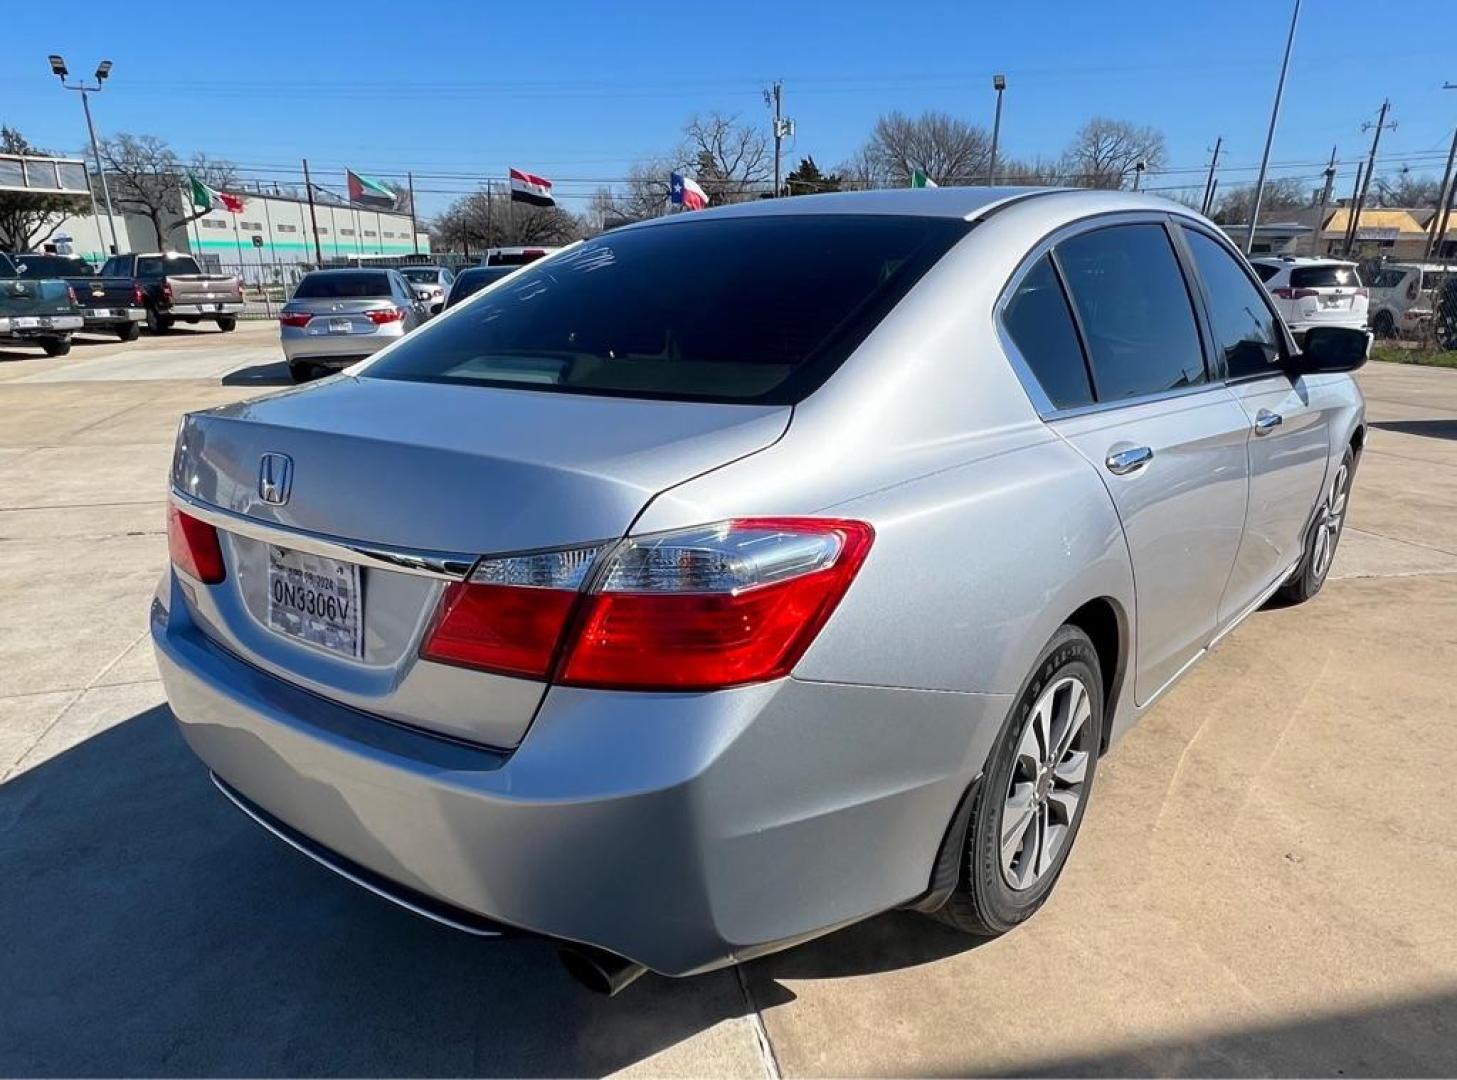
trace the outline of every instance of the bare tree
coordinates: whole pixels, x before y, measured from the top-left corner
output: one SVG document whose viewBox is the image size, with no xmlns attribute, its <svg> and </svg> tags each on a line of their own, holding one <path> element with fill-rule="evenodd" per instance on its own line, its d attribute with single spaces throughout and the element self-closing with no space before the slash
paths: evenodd
<svg viewBox="0 0 1457 1080">
<path fill-rule="evenodd" d="M 1096 116 L 1083 125 L 1064 152 L 1062 170 L 1068 183 L 1078 186 L 1115 190 L 1131 183 L 1137 163 L 1143 162 L 1147 171 L 1157 172 L 1166 164 L 1167 154 L 1164 136 L 1158 129 Z"/>
<path fill-rule="evenodd" d="M 855 186 L 902 186 L 909 184 L 914 173 L 920 170 L 938 185 L 972 184 L 984 180 L 990 153 L 990 138 L 985 129 L 945 113 L 928 111 L 915 119 L 897 111 L 883 115 L 877 120 L 869 140 L 857 155 L 838 169 Z"/>
<path fill-rule="evenodd" d="M 773 157 L 767 135 L 759 128 L 738 123 L 737 117 L 713 112 L 704 117 L 694 115 L 684 129 L 684 142 L 677 156 L 684 168 L 696 173 L 696 180 L 709 196 L 711 206 L 756 198 L 766 187 L 772 187 Z"/>
<path fill-rule="evenodd" d="M 51 237 L 59 228 L 66 214 L 76 212 L 74 198 L 55 194 L 20 192 L 0 192 L 0 249 L 21 252 L 33 250 Z M 3 125 L 0 129 L 0 153 L 18 155 L 33 155 L 44 156 L 47 152 L 30 144 L 18 130 Z"/>
<path fill-rule="evenodd" d="M 1298 180 L 1290 177 L 1266 181 L 1261 202 L 1261 214 L 1263 220 L 1276 220 L 1276 215 L 1287 214 L 1311 206 L 1310 191 Z M 1250 221 L 1255 193 L 1255 183 L 1222 190 L 1211 215 L 1215 222 L 1228 225 L 1245 224 Z"/>
<path fill-rule="evenodd" d="M 582 224 L 574 215 L 558 206 L 538 207 L 510 202 L 508 190 L 492 183 L 488 188 L 458 198 L 431 223 L 432 248 L 443 250 L 482 250 L 489 247 L 539 244 L 544 245 L 560 245 L 576 240 L 583 234 Z"/>
<path fill-rule="evenodd" d="M 1440 181 L 1437 177 L 1414 177 L 1409 170 L 1404 169 L 1392 177 L 1378 177 L 1373 184 L 1373 201 L 1375 205 L 1383 207 L 1416 208 L 1430 208 L 1438 201 Z"/>
<path fill-rule="evenodd" d="M 166 141 L 154 136 L 122 133 L 102 140 L 100 147 L 102 166 L 108 174 L 113 202 L 123 211 L 147 217 L 152 223 L 159 248 L 166 248 L 169 235 L 208 212 L 196 209 L 184 195 L 188 172 L 215 190 L 235 187 L 235 169 L 232 163 L 197 153 L 185 165 Z"/>
<path fill-rule="evenodd" d="M 594 229 L 598 231 L 629 222 L 660 216 L 667 211 L 670 188 L 670 175 L 680 165 L 667 156 L 638 160 L 630 166 L 626 182 L 619 188 L 599 188 L 590 201 L 588 213 Z"/>
</svg>

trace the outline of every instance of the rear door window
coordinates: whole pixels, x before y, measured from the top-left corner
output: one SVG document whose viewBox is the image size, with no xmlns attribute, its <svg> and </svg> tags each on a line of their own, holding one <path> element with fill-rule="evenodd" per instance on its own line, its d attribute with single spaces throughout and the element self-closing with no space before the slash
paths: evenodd
<svg viewBox="0 0 1457 1080">
<path fill-rule="evenodd" d="M 1113 226 L 1074 236 L 1056 245 L 1057 258 L 1083 330 L 1098 401 L 1112 401 L 1161 393 L 1207 383 L 1201 341 L 1184 276 L 1167 233 L 1159 223 Z"/>
<path fill-rule="evenodd" d="M 1003 310 L 1003 322 L 1019 353 L 1055 408 L 1066 409 L 1093 404 L 1093 394 L 1082 350 L 1064 292 L 1048 256 L 1043 256 L 1022 279 Z"/>
<path fill-rule="evenodd" d="M 970 227 L 959 219 L 882 215 L 805 214 L 667 222 L 610 232 L 523 270 L 449 319 L 433 322 L 366 368 L 365 377 L 526 388 L 569 393 L 774 404 L 794 403 L 819 385 L 925 272 Z"/>
<path fill-rule="evenodd" d="M 1267 283 L 1279 274 L 1281 270 L 1281 267 L 1260 263 L 1253 263 L 1252 267 L 1262 283 Z"/>
</svg>

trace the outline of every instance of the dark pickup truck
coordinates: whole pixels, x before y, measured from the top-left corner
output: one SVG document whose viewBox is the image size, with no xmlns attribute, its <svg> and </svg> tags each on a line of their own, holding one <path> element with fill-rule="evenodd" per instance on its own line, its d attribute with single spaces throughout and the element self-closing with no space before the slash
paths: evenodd
<svg viewBox="0 0 1457 1080">
<path fill-rule="evenodd" d="M 168 253 L 139 253 L 111 256 L 103 266 L 101 276 L 134 278 L 140 286 L 144 301 L 145 323 L 150 333 L 166 333 L 178 320 L 195 323 L 204 319 L 215 322 L 221 331 L 233 331 L 244 306 L 241 284 L 237 276 L 205 274 L 191 255 Z"/>
<path fill-rule="evenodd" d="M 14 266 L 6 256 L 0 253 L 0 345 L 15 340 L 39 344 L 49 356 L 63 356 L 70 351 L 72 333 L 81 327 L 82 321 L 73 291 L 63 280 L 29 280 L 20 278 Z"/>
<path fill-rule="evenodd" d="M 45 253 L 9 254 L 20 278 L 28 280 L 63 280 L 72 288 L 81 309 L 83 331 L 114 334 L 122 341 L 136 340 L 145 316 L 145 305 L 140 285 L 130 277 L 110 277 L 98 275 L 90 264 L 79 257 Z"/>
</svg>

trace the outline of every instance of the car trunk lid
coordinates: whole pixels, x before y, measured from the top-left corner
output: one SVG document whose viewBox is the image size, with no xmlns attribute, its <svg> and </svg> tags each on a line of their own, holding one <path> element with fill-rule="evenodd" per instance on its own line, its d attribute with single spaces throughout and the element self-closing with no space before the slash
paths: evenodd
<svg viewBox="0 0 1457 1080">
<path fill-rule="evenodd" d="M 648 500 L 659 491 L 768 446 L 784 432 L 790 408 L 666 402 L 344 377 L 261 400 L 188 416 L 181 427 L 173 472 L 173 488 L 219 523 L 227 578 L 217 586 L 190 590 L 195 616 L 213 638 L 250 663 L 345 704 L 410 725 L 501 748 L 516 746 L 533 715 L 545 684 L 420 660 L 420 645 L 447 581 L 349 554 L 350 546 L 409 556 L 476 555 L 561 547 L 621 537 Z M 287 623 L 281 591 L 308 574 L 334 576 L 338 598 L 358 606 L 356 613 L 312 629 Z M 285 489 L 283 502 L 267 502 L 259 488 L 265 478 Z M 329 558 L 318 560 L 319 539 L 340 542 Z M 262 477 L 264 455 L 274 455 L 271 475 Z M 290 464 L 286 482 L 278 467 L 282 457 Z"/>
</svg>

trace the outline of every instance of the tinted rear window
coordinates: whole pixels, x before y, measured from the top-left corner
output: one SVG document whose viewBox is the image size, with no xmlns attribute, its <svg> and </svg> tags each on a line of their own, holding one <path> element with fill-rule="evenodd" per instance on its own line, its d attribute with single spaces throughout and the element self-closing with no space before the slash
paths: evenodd
<svg viewBox="0 0 1457 1080">
<path fill-rule="evenodd" d="M 136 266 L 136 275 L 142 277 L 200 274 L 202 272 L 194 259 L 189 256 L 138 256 Z"/>
<path fill-rule="evenodd" d="M 433 284 L 439 281 L 439 271 L 432 268 L 402 268 L 400 272 L 410 282 Z"/>
<path fill-rule="evenodd" d="M 1253 263 L 1252 268 L 1262 282 L 1268 282 L 1280 273 L 1280 267 L 1259 263 Z"/>
<path fill-rule="evenodd" d="M 1063 290 L 1048 257 L 1043 256 L 1025 276 L 1006 305 L 1003 321 L 1018 350 L 1055 408 L 1064 409 L 1092 404 L 1093 396 L 1082 349 Z"/>
<path fill-rule="evenodd" d="M 1359 287 L 1361 282 L 1355 266 L 1331 265 L 1330 266 L 1300 267 L 1292 269 L 1290 279 L 1291 288 L 1326 288 L 1330 287 L 1349 288 Z"/>
<path fill-rule="evenodd" d="M 388 275 L 383 273 L 363 272 L 309 273 L 299 284 L 294 294 L 294 299 L 348 299 L 390 297 L 392 293 Z"/>
<path fill-rule="evenodd" d="M 969 227 L 957 220 L 892 216 L 806 215 L 677 222 L 610 233 L 532 267 L 452 316 L 418 331 L 367 370 L 367 377 L 530 388 L 575 393 L 778 404 L 796 402 L 820 384 L 918 279 Z"/>
<path fill-rule="evenodd" d="M 16 261 L 21 269 L 20 276 L 29 279 L 84 276 L 92 276 L 93 270 L 89 263 L 79 258 L 46 254 L 32 255 L 18 255 Z"/>
<path fill-rule="evenodd" d="M 474 268 L 465 270 L 459 274 L 451 290 L 447 306 L 456 304 L 474 294 L 493 282 L 514 272 L 516 268 L 507 266 L 502 267 Z"/>
</svg>

